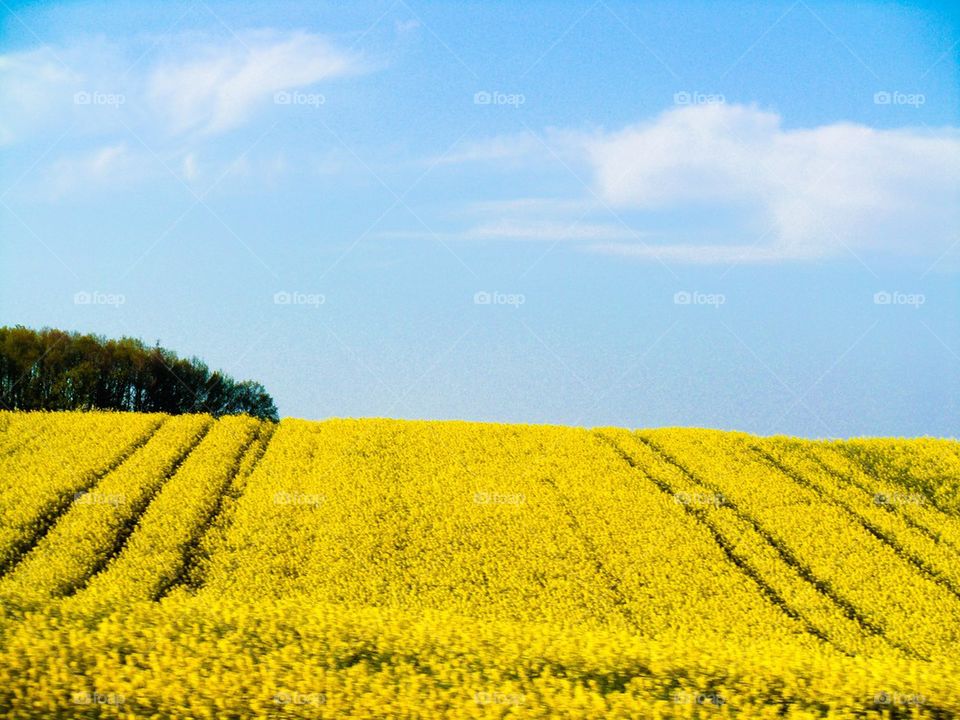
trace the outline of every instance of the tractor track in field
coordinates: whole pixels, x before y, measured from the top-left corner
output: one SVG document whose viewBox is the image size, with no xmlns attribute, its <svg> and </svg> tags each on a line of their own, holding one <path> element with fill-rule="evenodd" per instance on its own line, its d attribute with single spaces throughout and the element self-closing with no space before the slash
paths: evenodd
<svg viewBox="0 0 960 720">
<path fill-rule="evenodd" d="M 58 498 L 53 504 L 42 510 L 33 533 L 15 546 L 9 559 L 0 568 L 0 578 L 5 577 L 40 543 L 82 494 L 87 492 L 133 457 L 142 449 L 159 430 L 166 420 L 162 418 L 144 432 L 143 435 L 127 446 L 102 470 L 94 473 L 77 489 L 71 494 Z"/>
<path fill-rule="evenodd" d="M 890 548 L 906 563 L 924 577 L 943 588 L 956 598 L 960 600 L 960 590 L 955 583 L 914 553 L 905 548 L 883 530 L 861 515 L 844 501 L 834 497 L 814 480 L 786 466 L 762 448 L 750 444 L 749 449 L 773 468 L 794 482 L 840 508 L 860 526 L 877 540 Z"/>
<path fill-rule="evenodd" d="M 181 565 L 175 576 L 157 588 L 152 599 L 157 602 L 167 595 L 177 587 L 187 585 L 191 574 L 195 569 L 195 565 L 199 560 L 199 552 L 203 538 L 209 530 L 215 518 L 222 509 L 224 497 L 232 483 L 237 479 L 243 459 L 248 451 L 259 441 L 262 425 L 239 449 L 219 490 L 216 503 L 204 520 L 199 524 L 184 548 Z"/>
<path fill-rule="evenodd" d="M 43 436 L 41 434 L 17 439 L 0 449 L 0 460 L 3 460 L 22 451 L 28 447 L 35 443 L 39 443 Z"/>
<path fill-rule="evenodd" d="M 109 567 L 113 560 L 121 554 L 126 545 L 129 538 L 138 526 L 141 519 L 155 498 L 178 471 L 181 466 L 204 439 L 214 426 L 215 421 L 211 420 L 200 430 L 187 447 L 177 455 L 166 471 L 164 479 L 153 490 L 137 510 L 119 530 L 115 537 L 111 551 L 93 566 L 84 580 L 69 590 L 63 593 L 62 597 L 71 597 L 82 591 L 92 580 Z"/>
<path fill-rule="evenodd" d="M 755 583 L 763 596 L 785 614 L 803 625 L 805 631 L 831 646 L 839 652 L 849 656 L 854 655 L 838 645 L 825 633 L 790 605 L 784 597 L 762 577 L 747 559 L 737 553 L 729 539 L 710 521 L 706 509 L 687 504 L 680 504 L 685 512 L 697 522 L 703 525 L 731 563 Z M 596 433 L 598 437 L 616 453 L 630 468 L 639 473 L 667 496 L 676 497 L 676 492 L 670 484 L 650 474 L 614 439 L 601 433 Z"/>
<path fill-rule="evenodd" d="M 866 475 L 880 479 L 881 474 L 877 472 L 875 465 L 876 461 L 870 456 L 871 452 L 864 450 L 859 450 L 848 442 L 836 447 L 831 448 L 836 452 L 861 469 Z M 959 519 L 957 514 L 943 507 L 938 499 L 924 491 L 921 487 L 913 488 L 913 492 L 922 494 L 925 502 L 938 513 L 955 521 Z M 910 492 L 910 487 L 901 483 L 901 489 Z M 883 481 L 896 486 L 897 480 Z M 900 468 L 901 474 L 904 469 Z"/>
<path fill-rule="evenodd" d="M 693 472 L 656 443 L 648 438 L 636 434 L 637 441 L 641 442 L 693 482 L 723 496 L 725 506 L 730 508 L 738 518 L 749 525 L 777 554 L 784 563 L 793 569 L 796 574 L 837 607 L 840 612 L 859 626 L 865 635 L 877 637 L 905 655 L 919 659 L 925 659 L 914 650 L 887 636 L 885 630 L 871 620 L 858 609 L 855 604 L 840 594 L 826 581 L 818 577 L 811 568 L 801 561 L 785 543 L 776 537 L 755 518 L 743 510 L 715 485 Z"/>
<path fill-rule="evenodd" d="M 279 424 L 269 422 L 262 422 L 251 442 L 241 450 L 237 462 L 237 468 L 225 485 L 210 517 L 199 532 L 195 542 L 187 550 L 185 556 L 185 565 L 180 575 L 180 581 L 169 586 L 163 594 L 168 594 L 177 585 L 188 587 L 192 591 L 198 590 L 204 583 L 203 572 L 199 569 L 204 558 L 203 551 L 206 538 L 213 529 L 219 526 L 224 533 L 233 522 L 233 508 L 228 509 L 224 502 L 228 498 L 239 500 L 245 487 L 239 485 L 241 480 L 245 485 L 246 480 L 253 475 L 267 451 Z M 239 473 L 239 466 L 249 451 L 256 454 L 247 472 Z"/>
<path fill-rule="evenodd" d="M 956 554 L 960 563 L 960 549 L 950 540 L 942 537 L 935 529 L 928 527 L 925 523 L 915 519 L 904 508 L 884 503 L 882 507 L 887 511 L 900 517 L 910 526 L 929 537 L 935 542 L 949 548 Z M 811 455 L 812 458 L 822 469 L 840 482 L 852 485 L 868 495 L 876 496 L 875 490 L 865 486 L 853 478 L 828 466 L 823 460 L 815 455 Z M 866 474 L 870 474 L 868 469 L 857 459 L 838 449 L 826 446 L 823 451 L 839 456 L 852 463 Z M 931 505 L 936 512 L 944 514 Z"/>
<path fill-rule="evenodd" d="M 555 480 L 550 477 L 544 477 L 540 481 L 553 491 L 557 500 L 567 519 L 568 524 L 584 545 L 596 572 L 614 596 L 613 605 L 636 632 L 642 633 L 642 627 L 629 604 L 629 600 L 621 588 L 622 580 L 618 575 L 609 569 L 603 561 L 601 554 L 595 543 L 568 504 L 566 496 L 557 486 Z"/>
</svg>

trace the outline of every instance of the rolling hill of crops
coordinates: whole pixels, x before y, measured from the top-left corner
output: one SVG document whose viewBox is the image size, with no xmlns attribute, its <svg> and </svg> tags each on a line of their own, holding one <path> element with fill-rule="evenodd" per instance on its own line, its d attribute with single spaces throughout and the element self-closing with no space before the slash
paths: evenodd
<svg viewBox="0 0 960 720">
<path fill-rule="evenodd" d="M 942 440 L 813 441 L 688 429 L 642 430 L 376 420 L 262 422 L 245 417 L 0 412 L 0 717 L 499 717 L 644 718 L 701 717 L 960 717 L 960 443 Z"/>
</svg>

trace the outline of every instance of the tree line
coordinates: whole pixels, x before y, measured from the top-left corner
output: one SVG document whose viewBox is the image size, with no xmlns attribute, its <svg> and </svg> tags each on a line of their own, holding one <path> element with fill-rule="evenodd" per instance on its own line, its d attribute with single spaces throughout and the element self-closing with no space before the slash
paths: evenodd
<svg viewBox="0 0 960 720">
<path fill-rule="evenodd" d="M 211 371 L 201 360 L 180 358 L 174 352 L 159 346 L 150 347 L 137 339 L 126 337 L 114 341 L 101 336 L 46 328 L 38 330 L 18 326 L 0 328 L 0 408 L 23 410 L 80 410 L 101 409 L 142 412 L 187 413 L 209 413 L 215 416 L 245 414 L 263 419 L 278 420 L 278 412 L 273 400 L 261 384 L 253 381 L 238 381 L 219 371 Z"/>
</svg>

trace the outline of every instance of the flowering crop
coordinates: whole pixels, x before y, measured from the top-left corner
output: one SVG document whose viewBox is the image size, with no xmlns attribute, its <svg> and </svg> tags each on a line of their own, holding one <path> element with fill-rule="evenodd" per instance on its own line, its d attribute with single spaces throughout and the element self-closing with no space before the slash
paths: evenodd
<svg viewBox="0 0 960 720">
<path fill-rule="evenodd" d="M 0 715 L 14 717 L 247 717 L 698 718 L 713 717 L 950 718 L 960 714 L 960 528 L 956 500 L 958 447 L 948 440 L 820 442 L 681 429 L 641 431 L 463 423 L 354 420 L 261 422 L 244 417 L 0 413 L 0 508 L 8 560 L 0 579 Z"/>
<path fill-rule="evenodd" d="M 101 412 L 80 415 L 72 413 L 29 414 L 21 423 L 19 414 L 1 413 L 12 418 L 4 435 L 10 449 L 0 460 L 0 570 L 5 570 L 38 539 L 77 493 L 85 490 L 126 458 L 158 428 L 163 418 L 159 415 L 123 415 Z"/>
</svg>

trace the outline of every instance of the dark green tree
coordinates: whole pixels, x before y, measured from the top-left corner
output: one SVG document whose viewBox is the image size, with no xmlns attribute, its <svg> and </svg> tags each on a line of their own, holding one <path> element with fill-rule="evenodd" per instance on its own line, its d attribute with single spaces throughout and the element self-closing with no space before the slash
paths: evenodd
<svg viewBox="0 0 960 720">
<path fill-rule="evenodd" d="M 181 358 L 175 353 L 158 345 L 150 348 L 137 339 L 126 337 L 113 341 L 97 335 L 73 333 L 47 328 L 38 331 L 17 326 L 0 328 L 0 407 L 7 409 L 33 410 L 104 409 L 175 414 L 207 412 L 215 416 L 242 414 L 277 421 L 278 413 L 274 401 L 261 384 L 251 381 L 239 382 L 219 371 L 212 371 L 198 358 Z"/>
</svg>

